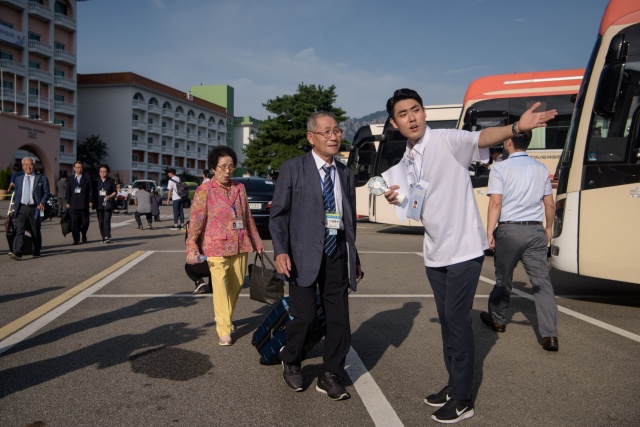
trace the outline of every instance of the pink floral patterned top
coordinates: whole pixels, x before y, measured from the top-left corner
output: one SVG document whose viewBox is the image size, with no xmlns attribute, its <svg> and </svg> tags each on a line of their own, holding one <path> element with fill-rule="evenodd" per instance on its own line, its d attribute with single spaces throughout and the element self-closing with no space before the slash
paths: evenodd
<svg viewBox="0 0 640 427">
<path fill-rule="evenodd" d="M 202 246 L 202 253 L 206 256 L 230 256 L 253 251 L 262 252 L 264 247 L 248 205 L 246 191 L 244 185 L 235 181 L 231 181 L 228 191 L 213 179 L 198 186 L 192 201 L 190 213 L 190 221 L 186 243 L 186 262 L 190 264 L 196 264 L 195 258 L 199 252 L 197 244 L 198 236 L 203 233 Z M 233 229 L 233 223 L 238 219 L 242 219 L 243 229 Z"/>
</svg>

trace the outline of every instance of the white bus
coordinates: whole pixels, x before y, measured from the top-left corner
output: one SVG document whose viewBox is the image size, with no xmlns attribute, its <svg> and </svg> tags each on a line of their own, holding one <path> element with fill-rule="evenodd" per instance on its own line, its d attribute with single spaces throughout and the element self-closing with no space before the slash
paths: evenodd
<svg viewBox="0 0 640 427">
<path fill-rule="evenodd" d="M 404 154 L 407 140 L 389 124 L 387 119 L 387 125 L 377 124 L 363 126 L 356 132 L 347 164 L 356 176 L 356 213 L 359 218 L 367 217 L 372 222 L 395 225 L 414 226 L 422 226 L 420 222 L 409 219 L 403 222 L 399 221 L 394 206 L 387 203 L 383 196 L 374 197 L 370 195 L 366 184 L 371 177 L 378 176 L 399 162 Z M 435 106 L 424 106 L 427 114 L 426 121 L 429 127 L 433 129 L 446 128 L 455 128 L 459 119 L 462 105 L 433 105 Z"/>
<path fill-rule="evenodd" d="M 640 7 L 639 1 L 611 0 L 606 8 L 592 55 L 588 63 L 582 85 L 578 94 L 568 136 L 560 163 L 553 237 L 551 245 L 552 266 L 558 270 L 586 276 L 640 284 L 637 250 L 640 237 Z"/>
</svg>

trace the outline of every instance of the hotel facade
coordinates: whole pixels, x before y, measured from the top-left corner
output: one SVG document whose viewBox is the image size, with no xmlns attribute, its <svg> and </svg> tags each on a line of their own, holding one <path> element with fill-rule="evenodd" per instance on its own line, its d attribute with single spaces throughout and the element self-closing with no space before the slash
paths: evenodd
<svg viewBox="0 0 640 427">
<path fill-rule="evenodd" d="M 178 174 L 185 172 L 199 177 L 207 165 L 208 154 L 213 146 L 232 144 L 233 136 L 227 129 L 233 124 L 233 115 L 221 106 L 131 72 L 78 75 L 78 133 L 79 141 L 96 134 L 108 146 L 107 162 L 111 169 L 111 176 L 117 176 L 125 185 L 139 179 L 151 179 L 159 183 L 166 168 L 174 167 Z"/>
<path fill-rule="evenodd" d="M 76 30 L 77 0 L 0 0 L 0 167 L 5 168 L 27 155 L 36 156 L 36 170 L 42 171 L 54 185 L 61 171 L 71 172 L 76 156 L 77 113 L 76 64 L 77 35 Z"/>
</svg>

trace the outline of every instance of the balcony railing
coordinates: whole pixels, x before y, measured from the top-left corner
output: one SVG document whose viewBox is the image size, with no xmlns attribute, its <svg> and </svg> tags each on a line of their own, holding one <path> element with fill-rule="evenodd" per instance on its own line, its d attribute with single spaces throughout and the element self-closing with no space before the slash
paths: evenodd
<svg viewBox="0 0 640 427">
<path fill-rule="evenodd" d="M 32 106 L 38 106 L 43 109 L 49 109 L 49 105 L 50 101 L 49 98 L 40 96 L 30 95 L 28 99 L 29 105 Z"/>
<path fill-rule="evenodd" d="M 77 26 L 76 22 L 74 20 L 67 16 L 62 14 L 56 13 L 54 16 L 54 21 L 56 25 L 62 26 L 70 30 L 75 31 Z"/>
<path fill-rule="evenodd" d="M 75 80 L 61 76 L 54 76 L 54 82 L 55 86 L 60 87 L 71 90 L 76 90 L 77 86 Z"/>
<path fill-rule="evenodd" d="M 49 72 L 45 71 L 35 68 L 29 68 L 28 71 L 29 78 L 34 80 L 38 80 L 45 83 L 50 84 L 54 81 L 53 80 L 52 76 Z"/>
<path fill-rule="evenodd" d="M 56 111 L 62 112 L 67 114 L 74 115 L 76 114 L 76 105 L 74 104 L 59 101 L 55 101 L 54 103 L 54 107 Z"/>
<path fill-rule="evenodd" d="M 5 88 L 0 88 L 0 97 L 5 103 L 13 103 L 14 101 L 19 103 L 24 104 L 26 100 L 26 95 L 24 91 L 14 91 L 13 89 Z"/>
<path fill-rule="evenodd" d="M 132 106 L 134 109 L 145 110 L 146 112 L 148 104 L 142 100 L 134 99 L 132 101 Z"/>
<path fill-rule="evenodd" d="M 23 64 L 11 60 L 5 59 L 0 59 L 0 68 L 5 72 L 12 72 L 20 76 L 24 76 L 26 68 Z M 7 76 L 4 77 L 7 78 Z"/>
<path fill-rule="evenodd" d="M 60 163 L 67 164 L 73 164 L 76 160 L 76 155 L 73 153 L 60 153 L 59 157 L 60 159 Z"/>
<path fill-rule="evenodd" d="M 52 53 L 52 49 L 51 45 L 43 43 L 37 40 L 28 40 L 28 46 L 29 52 L 35 52 L 47 57 L 51 57 Z"/>
<path fill-rule="evenodd" d="M 30 14 L 34 14 L 47 19 L 51 19 L 52 9 L 34 1 L 29 1 L 28 4 L 28 9 Z"/>
<path fill-rule="evenodd" d="M 76 55 L 61 49 L 55 49 L 54 51 L 54 55 L 55 59 L 59 61 L 64 62 L 71 65 L 75 65 L 77 61 L 76 59 Z"/>
<path fill-rule="evenodd" d="M 186 115 L 183 113 L 179 112 L 175 112 L 175 119 L 178 120 L 185 121 L 186 119 Z"/>
<path fill-rule="evenodd" d="M 134 129 L 143 130 L 143 131 L 146 130 L 146 125 L 141 121 L 137 120 L 133 120 L 132 122 L 132 126 Z"/>
<path fill-rule="evenodd" d="M 66 139 L 75 141 L 76 139 L 76 130 L 70 128 L 62 127 L 60 135 L 61 139 Z"/>
<path fill-rule="evenodd" d="M 155 124 L 148 124 L 147 126 L 147 130 L 150 132 L 156 133 L 160 133 L 161 129 L 161 128 L 159 125 Z"/>
<path fill-rule="evenodd" d="M 148 111 L 153 112 L 161 113 L 162 112 L 162 108 L 158 105 L 154 104 L 149 104 L 148 107 Z"/>
<path fill-rule="evenodd" d="M 131 145 L 133 149 L 134 148 L 140 150 L 147 150 L 148 145 L 146 142 L 138 141 L 132 141 Z"/>
<path fill-rule="evenodd" d="M 27 7 L 27 1 L 25 0 L 4 0 L 4 2 L 12 5 L 17 6 L 23 9 L 26 7 Z"/>
</svg>

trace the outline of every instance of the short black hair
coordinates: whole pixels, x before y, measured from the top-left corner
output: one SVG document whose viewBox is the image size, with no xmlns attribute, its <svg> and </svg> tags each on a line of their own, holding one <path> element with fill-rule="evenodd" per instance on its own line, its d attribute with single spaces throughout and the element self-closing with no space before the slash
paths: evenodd
<svg viewBox="0 0 640 427">
<path fill-rule="evenodd" d="M 176 170 L 174 168 L 170 168 L 169 170 L 168 168 L 167 174 L 170 173 L 174 174 L 174 175 L 176 174 Z"/>
<path fill-rule="evenodd" d="M 202 173 L 203 177 L 208 179 L 211 178 L 211 174 L 210 170 L 206 169 L 204 169 Z"/>
<path fill-rule="evenodd" d="M 419 103 L 421 107 L 424 107 L 422 99 L 418 93 L 414 90 L 406 88 L 402 88 L 395 91 L 392 97 L 389 98 L 386 105 L 386 109 L 388 114 L 390 118 L 394 118 L 394 108 L 396 103 L 407 99 L 411 99 L 415 100 Z"/>
<path fill-rule="evenodd" d="M 217 146 L 212 148 L 208 156 L 208 161 L 209 167 L 212 171 L 217 167 L 218 163 L 220 157 L 226 157 L 228 156 L 232 158 L 234 168 L 237 164 L 237 156 L 234 150 L 230 147 L 222 145 L 224 146 Z"/>
<path fill-rule="evenodd" d="M 515 148 L 519 150 L 526 150 L 530 143 L 532 138 L 532 134 L 531 130 L 527 130 L 529 131 L 522 132 L 511 138 L 512 141 Z"/>
<path fill-rule="evenodd" d="M 105 163 L 103 163 L 99 165 L 98 170 L 102 169 L 100 168 L 105 168 L 107 171 L 108 174 L 110 171 L 110 167 Z"/>
</svg>

